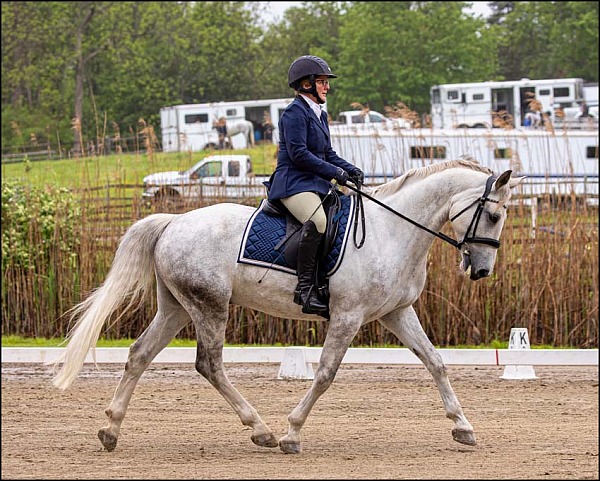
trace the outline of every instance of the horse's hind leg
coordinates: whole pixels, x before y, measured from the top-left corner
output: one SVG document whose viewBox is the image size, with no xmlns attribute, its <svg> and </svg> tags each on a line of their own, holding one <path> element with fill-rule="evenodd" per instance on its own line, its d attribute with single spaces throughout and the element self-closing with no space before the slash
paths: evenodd
<svg viewBox="0 0 600 481">
<path fill-rule="evenodd" d="M 131 346 L 123 374 L 112 400 L 105 412 L 109 420 L 109 425 L 99 430 L 98 436 L 106 450 L 113 451 L 116 446 L 122 422 L 125 416 L 128 405 L 138 380 L 151 362 L 156 356 L 191 319 L 183 308 L 173 297 L 159 278 L 157 284 L 158 300 L 158 310 L 152 322 L 139 338 Z"/>
<path fill-rule="evenodd" d="M 251 439 L 255 444 L 265 447 L 277 447 L 278 443 L 271 430 L 263 421 L 257 412 L 230 382 L 225 373 L 223 365 L 223 351 L 226 325 L 229 313 L 228 308 L 228 302 L 214 309 L 209 309 L 205 306 L 209 304 L 217 306 L 220 302 L 209 302 L 205 300 L 201 305 L 196 305 L 187 308 L 194 320 L 197 332 L 197 353 L 195 366 L 197 371 L 210 382 L 226 400 L 238 415 L 243 425 L 251 427 L 252 431 Z"/>
<path fill-rule="evenodd" d="M 435 380 L 445 408 L 446 416 L 455 422 L 455 426 L 452 431 L 453 439 L 458 442 L 469 445 L 476 445 L 476 439 L 471 425 L 466 418 L 459 402 L 451 386 L 443 360 L 425 333 L 413 308 L 409 307 L 405 309 L 399 309 L 381 318 L 380 322 L 393 333 L 422 361 Z"/>
</svg>

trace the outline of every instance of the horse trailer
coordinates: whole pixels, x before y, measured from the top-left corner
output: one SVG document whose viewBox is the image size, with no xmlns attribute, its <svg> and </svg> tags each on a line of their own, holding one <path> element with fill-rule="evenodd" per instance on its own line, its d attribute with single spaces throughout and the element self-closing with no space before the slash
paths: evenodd
<svg viewBox="0 0 600 481">
<path fill-rule="evenodd" d="M 162 141 L 163 152 L 196 151 L 218 148 L 220 139 L 216 127 L 218 121 L 223 118 L 229 128 L 249 121 L 252 125 L 251 132 L 253 138 L 249 139 L 242 135 L 231 135 L 231 145 L 227 146 L 234 149 L 246 148 L 255 142 L 275 142 L 278 137 L 278 122 L 281 113 L 293 99 L 289 98 L 276 99 L 223 102 L 178 105 L 165 107 L 160 109 Z"/>
<path fill-rule="evenodd" d="M 511 81 L 494 81 L 435 85 L 430 89 L 432 126 L 436 128 L 487 128 L 499 126 L 493 121 L 497 118 L 502 120 L 504 125 L 510 124 L 514 127 L 526 126 L 526 114 L 530 109 L 546 115 L 556 126 L 564 117 L 564 112 L 568 109 L 577 109 L 586 98 L 585 81 L 579 78 L 535 80 L 525 79 Z"/>
<path fill-rule="evenodd" d="M 534 197 L 550 194 L 560 197 L 573 195 L 585 197 L 590 204 L 598 204 L 599 188 L 598 154 L 599 150 L 598 130 L 581 130 L 550 132 L 545 130 L 531 130 L 524 128 L 511 130 L 495 129 L 383 129 L 367 131 L 360 129 L 332 132 L 332 147 L 339 155 L 364 171 L 366 185 L 376 185 L 401 175 L 408 170 L 465 156 L 471 157 L 495 172 L 511 169 L 517 176 L 527 176 L 520 187 L 518 194 L 527 197 Z"/>
</svg>

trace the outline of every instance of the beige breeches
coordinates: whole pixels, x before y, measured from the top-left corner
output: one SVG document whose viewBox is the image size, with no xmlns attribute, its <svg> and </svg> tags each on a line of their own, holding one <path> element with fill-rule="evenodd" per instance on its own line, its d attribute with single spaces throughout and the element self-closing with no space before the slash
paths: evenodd
<svg viewBox="0 0 600 481">
<path fill-rule="evenodd" d="M 281 199 L 281 201 L 284 205 L 295 218 L 303 224 L 309 220 L 313 221 L 319 233 L 325 233 L 326 227 L 326 216 L 318 194 L 311 192 L 303 192 Z"/>
</svg>

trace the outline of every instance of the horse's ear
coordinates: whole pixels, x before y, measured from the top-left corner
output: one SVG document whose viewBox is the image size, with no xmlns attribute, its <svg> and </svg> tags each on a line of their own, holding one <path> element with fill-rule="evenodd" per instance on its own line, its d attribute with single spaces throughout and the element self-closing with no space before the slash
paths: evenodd
<svg viewBox="0 0 600 481">
<path fill-rule="evenodd" d="M 512 178 L 512 170 L 507 170 L 500 175 L 495 182 L 494 186 L 494 190 L 498 190 L 508 184 L 509 189 L 516 187 L 526 176 Z"/>
<path fill-rule="evenodd" d="M 513 177 L 510 179 L 509 186 L 511 189 L 515 187 L 519 184 L 527 177 L 525 176 L 521 176 L 523 177 Z"/>
<path fill-rule="evenodd" d="M 498 190 L 505 186 L 510 180 L 512 174 L 512 170 L 507 170 L 501 174 L 496 180 L 494 184 L 494 190 Z"/>
</svg>

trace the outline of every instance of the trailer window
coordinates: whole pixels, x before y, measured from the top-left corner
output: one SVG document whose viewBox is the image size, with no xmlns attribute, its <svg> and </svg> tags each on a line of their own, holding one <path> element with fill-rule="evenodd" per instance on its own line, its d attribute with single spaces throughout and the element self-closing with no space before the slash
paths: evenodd
<svg viewBox="0 0 600 481">
<path fill-rule="evenodd" d="M 570 95 L 570 91 L 569 87 L 555 87 L 554 90 L 554 96 L 557 97 L 569 97 Z"/>
<path fill-rule="evenodd" d="M 486 96 L 482 93 L 476 93 L 478 94 L 473 94 L 473 101 L 483 101 L 485 97 Z"/>
<path fill-rule="evenodd" d="M 598 159 L 598 150 L 597 146 L 587 146 L 586 149 L 586 158 L 591 159 Z"/>
<path fill-rule="evenodd" d="M 508 148 L 498 148 L 494 149 L 494 158 L 497 159 L 511 159 L 512 157 L 512 149 Z"/>
<path fill-rule="evenodd" d="M 446 147 L 442 146 L 411 146 L 410 150 L 411 158 L 414 159 L 446 159 Z"/>
<path fill-rule="evenodd" d="M 447 99 L 450 100 L 458 100 L 459 98 L 459 91 L 457 90 L 452 90 L 447 92 Z"/>
<path fill-rule="evenodd" d="M 550 89 L 540 89 L 539 91 L 539 95 L 542 96 L 549 96 L 551 92 Z"/>
<path fill-rule="evenodd" d="M 440 103 L 440 92 L 438 88 L 432 90 L 432 102 L 433 104 L 437 104 Z"/>
<path fill-rule="evenodd" d="M 207 123 L 208 121 L 208 114 L 188 114 L 190 115 L 185 115 L 185 123 L 187 124 L 200 123 Z"/>
<path fill-rule="evenodd" d="M 234 109 L 227 109 L 226 112 L 226 117 L 233 117 L 237 116 L 237 109 L 233 108 Z"/>
</svg>

